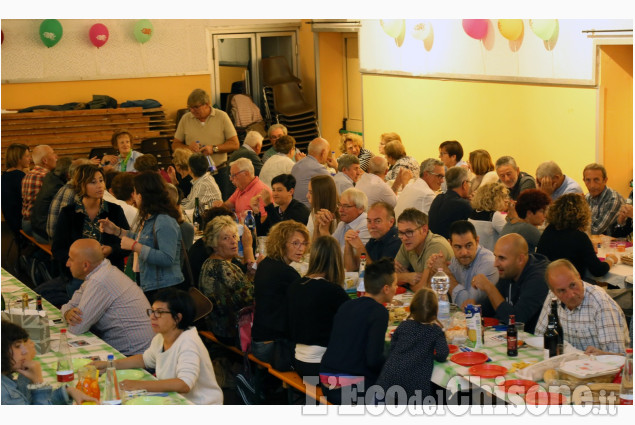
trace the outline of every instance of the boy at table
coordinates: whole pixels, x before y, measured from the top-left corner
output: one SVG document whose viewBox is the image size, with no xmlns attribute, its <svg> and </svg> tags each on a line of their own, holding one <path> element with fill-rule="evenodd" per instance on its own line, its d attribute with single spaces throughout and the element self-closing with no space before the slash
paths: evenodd
<svg viewBox="0 0 635 425">
<path fill-rule="evenodd" d="M 487 298 L 482 304 L 482 313 L 484 317 L 495 317 L 503 323 L 508 323 L 509 315 L 514 314 L 517 322 L 525 323 L 525 332 L 533 333 L 541 310 L 542 305 L 548 292 L 548 288 L 545 279 L 545 271 L 549 262 L 547 258 L 540 254 L 529 254 L 527 244 L 524 238 L 516 233 L 501 236 L 494 247 L 495 265 L 499 272 L 499 280 L 496 285 L 488 280 L 484 275 L 478 275 L 473 278 L 471 283 L 473 287 L 482 290 L 487 294 Z"/>
<path fill-rule="evenodd" d="M 321 363 L 320 372 L 320 383 L 328 401 L 334 404 L 364 404 L 364 391 L 374 384 L 385 362 L 384 354 L 385 334 L 387 329 L 389 314 L 383 304 L 391 301 L 397 289 L 397 280 L 392 260 L 385 258 L 368 265 L 365 270 L 365 294 L 361 297 L 343 304 L 336 313 L 328 346 Z"/>
</svg>

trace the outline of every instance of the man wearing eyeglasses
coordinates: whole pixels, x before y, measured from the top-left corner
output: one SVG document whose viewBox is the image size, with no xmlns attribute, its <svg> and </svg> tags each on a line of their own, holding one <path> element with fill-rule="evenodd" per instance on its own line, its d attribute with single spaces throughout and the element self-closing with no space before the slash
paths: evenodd
<svg viewBox="0 0 635 425">
<path fill-rule="evenodd" d="M 340 201 L 338 205 L 340 216 L 340 221 L 332 235 L 339 243 L 343 253 L 345 249 L 347 232 L 351 231 L 357 235 L 364 245 L 370 240 L 370 235 L 367 225 L 367 216 L 366 212 L 367 206 L 367 198 L 364 193 L 354 188 L 350 188 L 343 192 L 340 197 Z M 321 209 L 316 216 L 317 230 L 321 236 L 326 235 L 330 235 L 330 222 L 335 219 L 334 214 L 325 209 Z"/>
<path fill-rule="evenodd" d="M 447 192 L 437 195 L 430 206 L 429 215 L 430 230 L 435 233 L 449 239 L 449 227 L 454 221 L 461 220 L 467 220 L 473 211 L 469 201 L 470 183 L 468 177 L 468 170 L 462 167 L 453 167 L 446 171 Z"/>
<path fill-rule="evenodd" d="M 224 202 L 220 201 L 214 201 L 213 207 L 224 206 L 230 210 L 234 210 L 239 217 L 243 216 L 246 211 L 250 209 L 251 199 L 260 194 L 264 190 L 268 191 L 270 195 L 272 190 L 268 187 L 254 175 L 254 168 L 252 162 L 246 158 L 240 158 L 230 164 L 230 178 L 236 189 L 229 199 Z M 259 210 L 263 221 L 266 219 L 267 215 L 262 198 L 259 201 Z"/>
<path fill-rule="evenodd" d="M 237 150 L 240 145 L 236 131 L 227 113 L 211 106 L 209 95 L 203 89 L 195 89 L 190 94 L 187 101 L 189 112 L 183 115 L 178 124 L 173 143 L 173 149 L 186 146 L 194 152 L 199 152 L 205 155 L 211 155 L 214 162 L 218 168 L 222 168 L 227 161 L 227 154 Z"/>
<path fill-rule="evenodd" d="M 69 325 L 69 331 L 78 335 L 90 330 L 116 349 L 127 356 L 143 353 L 149 346 L 154 334 L 146 312 L 150 307 L 149 302 L 139 286 L 120 270 L 104 258 L 99 242 L 93 239 L 80 239 L 71 244 L 67 264 L 73 277 L 84 281 L 68 303 L 62 306 L 61 313 Z"/>
<path fill-rule="evenodd" d="M 434 254 L 441 253 L 447 262 L 453 257 L 453 252 L 448 240 L 439 235 L 432 233 L 428 227 L 428 218 L 426 214 L 413 208 L 407 208 L 398 216 L 398 236 L 402 243 L 395 259 L 395 266 L 400 284 L 405 284 L 412 288 L 417 287 L 423 282 L 427 282 L 431 270 L 427 267 L 429 258 Z"/>
<path fill-rule="evenodd" d="M 420 170 L 420 176 L 413 183 L 406 185 L 398 198 L 394 213 L 398 216 L 407 208 L 414 208 L 419 210 L 426 214 L 428 214 L 431 205 L 445 178 L 445 172 L 444 163 L 440 160 L 433 158 L 428 158 L 421 163 Z"/>
</svg>

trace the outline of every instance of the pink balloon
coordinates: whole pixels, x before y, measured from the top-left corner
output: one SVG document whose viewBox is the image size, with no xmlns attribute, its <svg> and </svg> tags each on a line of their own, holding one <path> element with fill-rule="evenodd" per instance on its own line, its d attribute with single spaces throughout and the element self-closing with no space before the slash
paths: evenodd
<svg viewBox="0 0 635 425">
<path fill-rule="evenodd" d="M 93 25 L 90 29 L 89 34 L 90 39 L 93 45 L 99 48 L 107 42 L 109 37 L 109 33 L 107 27 L 100 23 L 98 23 Z"/>
<path fill-rule="evenodd" d="M 463 28 L 467 35 L 475 39 L 480 40 L 486 37 L 488 30 L 488 20 L 484 19 L 463 19 L 462 24 Z"/>
</svg>

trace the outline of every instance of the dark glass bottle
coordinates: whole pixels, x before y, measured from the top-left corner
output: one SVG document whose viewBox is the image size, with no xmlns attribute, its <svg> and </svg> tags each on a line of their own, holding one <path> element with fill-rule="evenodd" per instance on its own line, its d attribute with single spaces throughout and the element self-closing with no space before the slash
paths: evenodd
<svg viewBox="0 0 635 425">
<path fill-rule="evenodd" d="M 204 229 L 202 212 L 201 211 L 199 203 L 199 199 L 197 196 L 195 199 L 195 207 L 193 213 L 193 224 L 195 228 L 196 231 L 203 231 Z"/>
<path fill-rule="evenodd" d="M 557 305 L 558 301 L 555 297 L 551 302 L 551 315 L 553 315 L 555 319 L 555 324 L 556 324 L 555 328 L 558 333 L 558 344 L 564 345 L 564 334 L 563 329 L 559 320 L 557 309 Z"/>
<path fill-rule="evenodd" d="M 37 295 L 36 302 L 36 309 L 37 311 L 41 311 L 43 310 L 42 303 L 42 297 L 41 295 Z"/>
<path fill-rule="evenodd" d="M 546 331 L 544 335 L 544 360 L 558 355 L 558 334 L 556 328 L 555 322 L 552 314 L 549 314 L 548 326 Z"/>
<path fill-rule="evenodd" d="M 515 324 L 515 318 L 514 314 L 509 316 L 509 321 L 507 329 L 507 356 L 512 357 L 517 357 L 518 353 L 517 330 Z"/>
</svg>

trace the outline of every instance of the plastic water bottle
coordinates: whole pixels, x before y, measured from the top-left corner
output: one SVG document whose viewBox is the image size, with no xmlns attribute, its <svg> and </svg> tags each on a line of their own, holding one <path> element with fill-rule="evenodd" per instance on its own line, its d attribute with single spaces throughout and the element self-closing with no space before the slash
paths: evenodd
<svg viewBox="0 0 635 425">
<path fill-rule="evenodd" d="M 244 252 L 242 243 L 241 239 L 244 231 L 244 227 L 239 221 L 238 217 L 235 212 L 234 214 L 234 218 L 237 225 L 238 231 L 238 256 L 241 260 L 244 256 Z"/>
<path fill-rule="evenodd" d="M 58 352 L 62 355 L 59 358 L 56 371 L 57 379 L 58 382 L 70 382 L 74 380 L 74 376 L 72 360 L 70 353 L 70 350 L 68 342 L 67 331 L 66 329 L 61 329 Z"/>
<path fill-rule="evenodd" d="M 356 292 L 358 298 L 364 296 L 365 292 L 365 287 L 364 280 L 366 261 L 366 256 L 363 252 L 360 256 L 360 262 L 358 276 L 358 283 Z"/>
<path fill-rule="evenodd" d="M 211 155 L 206 155 L 206 158 L 208 162 L 208 170 L 211 174 L 215 174 L 217 173 L 217 169 Z M 200 150 L 202 147 L 200 141 L 197 140 L 196 142 Z"/>
<path fill-rule="evenodd" d="M 252 210 L 247 210 L 247 214 L 244 221 L 245 226 L 251 231 L 253 241 L 257 241 L 256 227 L 256 223 L 254 215 Z"/>
<path fill-rule="evenodd" d="M 449 328 L 450 320 L 450 305 L 447 293 L 449 289 L 450 283 L 449 277 L 443 272 L 443 269 L 439 268 L 437 272 L 431 277 L 431 288 L 437 293 L 438 299 L 438 313 L 437 317 L 445 329 Z"/>
<path fill-rule="evenodd" d="M 122 402 L 119 390 L 118 380 L 117 378 L 116 369 L 114 365 L 114 355 L 109 354 L 107 358 L 106 381 L 105 380 L 104 391 L 103 404 L 116 405 L 121 404 Z"/>
</svg>

